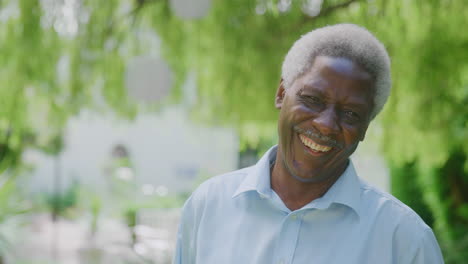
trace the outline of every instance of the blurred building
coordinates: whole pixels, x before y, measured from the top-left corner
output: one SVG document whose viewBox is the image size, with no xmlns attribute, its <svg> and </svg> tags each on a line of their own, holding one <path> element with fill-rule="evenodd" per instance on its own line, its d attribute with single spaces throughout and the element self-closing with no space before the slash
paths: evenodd
<svg viewBox="0 0 468 264">
<path fill-rule="evenodd" d="M 106 185 L 106 178 L 112 166 L 120 166 L 116 176 L 123 179 L 134 180 L 140 188 L 147 192 L 156 191 L 174 193 L 191 191 L 199 178 L 204 178 L 236 169 L 238 165 L 238 138 L 233 129 L 217 127 L 206 127 L 192 123 L 183 110 L 176 107 L 169 107 L 157 114 L 141 114 L 133 121 L 122 120 L 114 117 L 84 111 L 77 117 L 70 120 L 65 133 L 65 147 L 59 157 L 52 157 L 33 150 L 26 151 L 24 159 L 35 168 L 25 178 L 24 186 L 34 192 L 43 191 L 51 192 L 54 185 L 54 172 L 60 175 L 61 189 L 66 189 L 75 179 L 83 184 L 93 186 L 98 188 Z M 128 164 L 118 164 L 123 157 L 128 160 Z"/>
</svg>

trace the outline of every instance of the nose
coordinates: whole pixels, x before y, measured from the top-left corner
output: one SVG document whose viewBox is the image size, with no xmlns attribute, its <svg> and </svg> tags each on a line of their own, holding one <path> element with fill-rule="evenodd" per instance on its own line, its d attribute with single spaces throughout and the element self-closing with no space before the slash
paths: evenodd
<svg viewBox="0 0 468 264">
<path fill-rule="evenodd" d="M 332 108 L 331 106 L 318 113 L 317 117 L 314 120 L 315 125 L 316 123 L 316 127 L 322 134 L 327 136 L 335 134 L 339 131 L 338 118 L 336 111 L 333 107 Z"/>
</svg>

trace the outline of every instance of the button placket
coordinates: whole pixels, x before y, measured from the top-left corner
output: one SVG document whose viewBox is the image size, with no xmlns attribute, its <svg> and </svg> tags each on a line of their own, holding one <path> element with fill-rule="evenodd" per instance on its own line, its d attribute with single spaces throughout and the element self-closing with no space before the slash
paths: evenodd
<svg viewBox="0 0 468 264">
<path fill-rule="evenodd" d="M 283 226 L 283 230 L 281 231 L 281 235 L 279 239 L 278 249 L 276 252 L 275 263 L 286 264 L 290 264 L 294 257 L 295 252 L 301 224 L 301 214 L 297 212 L 293 213 L 286 214 L 284 219 Z"/>
</svg>

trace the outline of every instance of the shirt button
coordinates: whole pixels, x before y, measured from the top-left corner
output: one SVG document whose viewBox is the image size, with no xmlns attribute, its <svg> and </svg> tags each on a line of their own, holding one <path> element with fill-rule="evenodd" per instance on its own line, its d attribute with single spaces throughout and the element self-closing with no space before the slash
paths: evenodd
<svg viewBox="0 0 468 264">
<path fill-rule="evenodd" d="M 297 216 L 296 215 L 292 215 L 291 218 L 292 220 L 296 220 L 297 218 Z"/>
<path fill-rule="evenodd" d="M 281 260 L 277 263 L 280 264 L 285 264 L 284 260 Z"/>
</svg>

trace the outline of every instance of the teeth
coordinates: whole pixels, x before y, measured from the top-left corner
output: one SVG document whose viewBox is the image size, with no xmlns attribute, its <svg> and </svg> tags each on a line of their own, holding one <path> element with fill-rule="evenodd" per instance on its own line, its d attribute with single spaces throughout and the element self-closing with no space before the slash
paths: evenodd
<svg viewBox="0 0 468 264">
<path fill-rule="evenodd" d="M 305 136 L 301 134 L 299 134 L 299 136 L 303 144 L 315 151 L 326 152 L 332 149 L 330 148 L 332 147 L 320 145 L 312 141 L 312 140 Z"/>
</svg>

